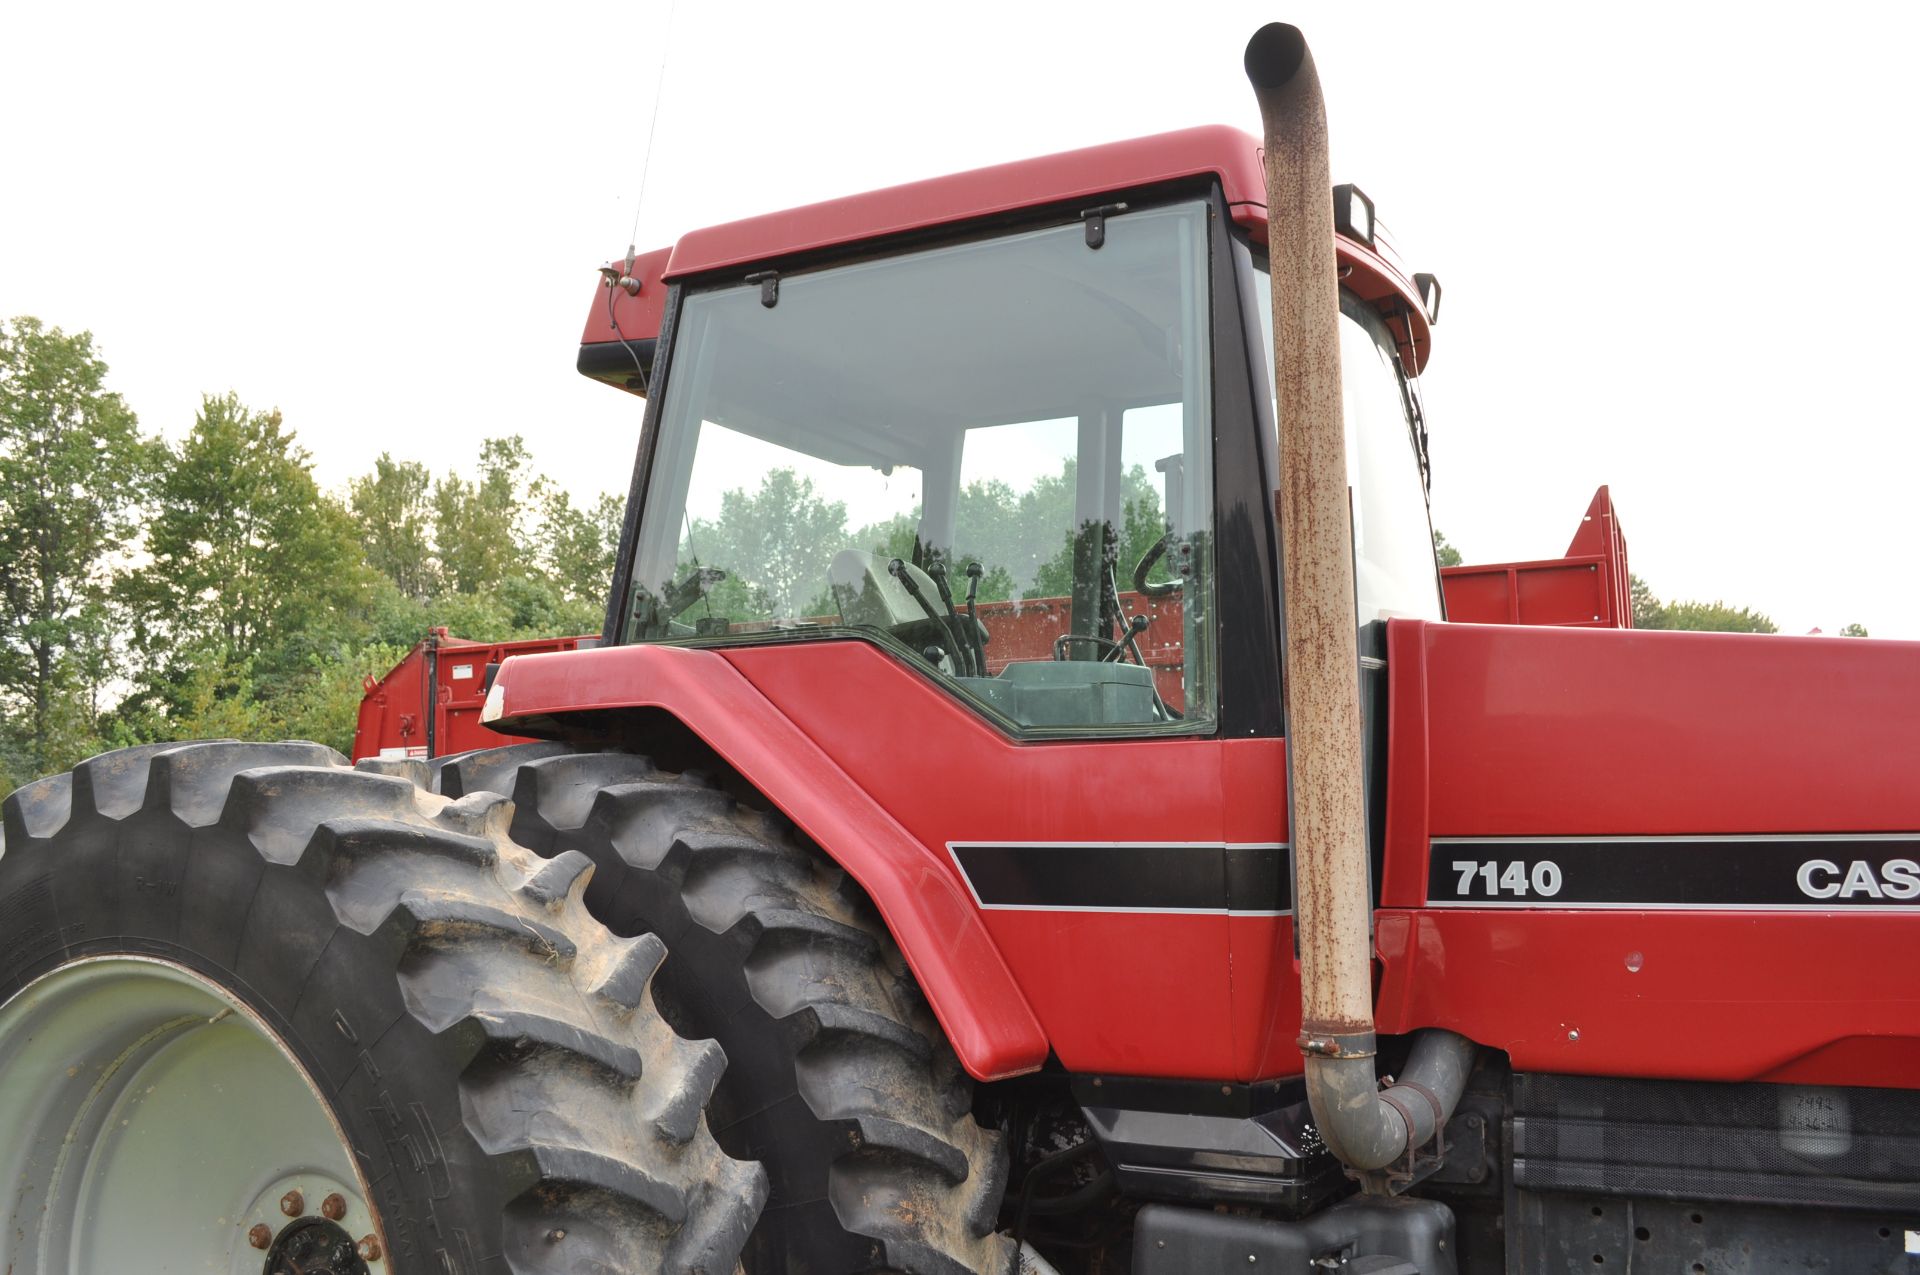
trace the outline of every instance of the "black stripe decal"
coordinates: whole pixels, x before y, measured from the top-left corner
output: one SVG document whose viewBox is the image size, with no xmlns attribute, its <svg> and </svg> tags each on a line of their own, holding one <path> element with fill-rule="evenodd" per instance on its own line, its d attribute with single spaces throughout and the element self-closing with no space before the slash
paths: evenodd
<svg viewBox="0 0 1920 1275">
<path fill-rule="evenodd" d="M 1920 834 L 1748 835 L 1744 836 L 1576 838 L 1443 838 L 1431 842 L 1428 895 L 1430 905 L 1463 907 L 1811 910 L 1867 909 L 1920 911 Z"/>
<path fill-rule="evenodd" d="M 1284 914 L 1292 908 L 1286 846 L 1179 843 L 949 843 L 948 850 L 982 909 L 1193 913 Z"/>
</svg>

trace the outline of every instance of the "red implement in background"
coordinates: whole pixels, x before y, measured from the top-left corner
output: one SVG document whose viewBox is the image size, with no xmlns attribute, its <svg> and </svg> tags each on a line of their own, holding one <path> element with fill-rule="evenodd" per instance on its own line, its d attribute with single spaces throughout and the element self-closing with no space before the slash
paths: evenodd
<svg viewBox="0 0 1920 1275">
<path fill-rule="evenodd" d="M 446 628 L 435 628 L 382 678 L 367 677 L 351 754 L 354 761 L 372 757 L 434 757 L 522 740 L 484 727 L 479 720 L 488 682 L 487 669 L 512 655 L 568 651 L 597 644 L 598 635 L 541 638 L 495 643 L 473 642 L 451 637 Z"/>
<path fill-rule="evenodd" d="M 1605 485 L 1597 491 L 1563 559 L 1442 568 L 1442 582 L 1448 620 L 1458 622 L 1600 628 L 1633 628 L 1626 540 Z"/>
</svg>

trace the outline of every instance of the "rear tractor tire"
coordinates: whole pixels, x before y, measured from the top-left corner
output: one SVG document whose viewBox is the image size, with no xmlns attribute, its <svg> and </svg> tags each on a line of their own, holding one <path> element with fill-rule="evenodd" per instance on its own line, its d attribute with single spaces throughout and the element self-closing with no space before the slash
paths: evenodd
<svg viewBox="0 0 1920 1275">
<path fill-rule="evenodd" d="M 0 1182 L 0 1269 L 12 1272 L 179 1270 L 353 1275 L 731 1272 L 767 1195 L 764 1173 L 721 1152 L 702 1115 L 725 1058 L 714 1042 L 681 1039 L 645 994 L 665 947 L 653 936 L 617 938 L 590 917 L 581 900 L 592 866 L 579 854 L 543 859 L 509 840 L 507 803 L 484 793 L 455 802 L 427 791 L 424 763 L 371 763 L 357 770 L 320 745 L 224 742 L 124 749 L 16 791 L 0 811 Z"/>
<path fill-rule="evenodd" d="M 730 1060 L 709 1113 L 715 1136 L 730 1154 L 766 1164 L 772 1195 L 747 1248 L 746 1268 L 755 1275 L 897 1271 L 928 1275 L 1005 1275 L 1015 1267 L 1011 1240 L 995 1231 L 1009 1171 L 1002 1135 L 975 1123 L 971 1086 L 885 927 L 857 884 L 738 783 L 741 801 L 701 772 L 672 773 L 640 755 L 572 751 L 557 744 L 525 744 L 465 754 L 436 763 L 443 794 L 497 793 L 514 797 L 513 837 L 544 855 L 584 854 L 596 867 L 586 906 L 616 933 L 657 932 L 671 953 L 654 985 L 659 1008 L 679 1030 L 717 1038 Z"/>
</svg>

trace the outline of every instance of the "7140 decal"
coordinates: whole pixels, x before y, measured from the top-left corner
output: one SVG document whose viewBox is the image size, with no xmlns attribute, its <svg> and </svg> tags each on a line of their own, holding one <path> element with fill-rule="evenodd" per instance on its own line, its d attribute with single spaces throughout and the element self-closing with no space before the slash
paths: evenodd
<svg viewBox="0 0 1920 1275">
<path fill-rule="evenodd" d="M 1436 838 L 1431 842 L 1427 900 L 1432 906 L 1525 908 L 1726 909 L 1873 909 L 1920 912 L 1920 833 L 1885 834 L 1504 838 Z"/>
<path fill-rule="evenodd" d="M 1545 859 L 1532 862 L 1509 861 L 1502 865 L 1498 860 L 1453 860 L 1451 869 L 1460 874 L 1456 891 L 1461 898 L 1472 897 L 1477 891 L 1485 897 L 1526 897 L 1531 894 L 1549 898 L 1559 894 L 1564 880 L 1561 868 L 1554 861 Z"/>
</svg>

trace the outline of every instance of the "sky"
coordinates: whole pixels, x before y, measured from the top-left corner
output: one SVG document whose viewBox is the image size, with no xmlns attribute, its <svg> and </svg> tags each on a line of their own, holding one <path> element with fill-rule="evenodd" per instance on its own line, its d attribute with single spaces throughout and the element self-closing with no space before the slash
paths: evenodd
<svg viewBox="0 0 1920 1275">
<path fill-rule="evenodd" d="M 1256 26 L 1279 17 L 1307 32 L 1326 88 L 1336 178 L 1365 188 L 1412 269 L 1436 272 L 1446 290 L 1425 392 L 1434 445 L 1434 523 L 1474 562 L 1560 556 L 1596 486 L 1609 483 L 1637 572 L 1662 596 L 1719 599 L 1768 612 L 1789 633 L 1862 622 L 1877 636 L 1920 638 L 1914 511 L 1920 440 L 1904 342 L 1917 268 L 1904 231 L 1916 212 L 1915 6 L 1280 4 L 793 5 L 764 3 L 172 5 L 0 3 L 0 80 L 10 119 L 0 157 L 0 312 L 93 333 L 118 389 L 150 430 L 183 435 L 204 392 L 280 408 L 334 488 L 386 453 L 469 470 L 485 437 L 521 433 L 541 468 L 581 495 L 625 487 L 639 427 L 638 402 L 577 375 L 572 365 L 601 262 L 702 225 L 970 167 L 1204 123 L 1259 126 L 1239 55 Z"/>
</svg>

